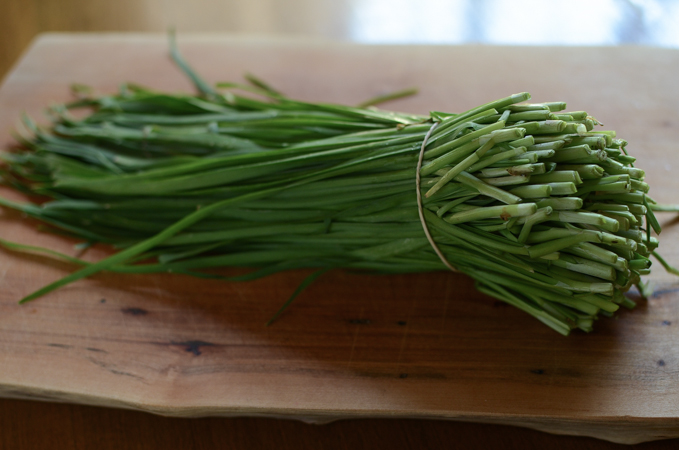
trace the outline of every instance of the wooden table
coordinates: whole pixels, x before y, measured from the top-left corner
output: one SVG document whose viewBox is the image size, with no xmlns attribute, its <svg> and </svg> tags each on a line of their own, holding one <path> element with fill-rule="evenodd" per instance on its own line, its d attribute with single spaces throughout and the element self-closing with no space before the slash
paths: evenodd
<svg viewBox="0 0 679 450">
<path fill-rule="evenodd" d="M 243 450 L 275 449 L 288 450 L 449 449 L 481 450 L 492 449 L 536 449 L 556 448 L 560 450 L 672 450 L 677 448 L 677 439 L 651 442 L 632 446 L 613 443 L 592 438 L 554 435 L 519 427 L 434 420 L 380 419 L 344 420 L 321 426 L 290 420 L 258 418 L 213 418 L 191 419 L 168 418 L 135 411 L 75 405 L 15 400 L 0 400 L 0 449 L 41 449 L 158 450 L 181 449 L 204 450 L 225 448 Z"/>
<path fill-rule="evenodd" d="M 279 322 L 267 329 L 263 324 L 307 273 L 293 272 L 250 283 L 228 284 L 174 276 L 121 276 L 107 273 L 77 283 L 23 307 L 15 304 L 18 298 L 74 268 L 62 263 L 45 263 L 41 258 L 4 252 L 0 256 L 3 290 L 0 296 L 0 396 L 128 408 L 179 416 L 260 416 L 293 418 L 316 422 L 354 418 L 321 427 L 272 419 L 171 419 L 115 409 L 2 400 L 2 444 L 39 446 L 50 435 L 85 448 L 101 441 L 119 448 L 182 443 L 200 448 L 220 441 L 274 443 L 285 448 L 361 448 L 359 443 L 414 447 L 418 441 L 435 448 L 464 436 L 466 447 L 498 446 L 506 436 L 525 446 L 593 444 L 592 439 L 559 437 L 513 428 L 403 418 L 442 419 L 518 425 L 552 432 L 600 437 L 622 443 L 679 436 L 678 315 L 676 280 L 657 269 L 653 276 L 660 292 L 636 310 L 596 324 L 596 332 L 564 338 L 516 310 L 481 295 L 465 277 L 447 272 L 381 278 L 335 271 L 305 292 Z M 421 113 L 431 110 L 458 110 L 526 89 L 539 101 L 566 100 L 573 109 L 586 109 L 626 138 L 648 174 L 656 200 L 675 203 L 679 179 L 670 175 L 678 163 L 675 147 L 679 93 L 673 75 L 679 67 L 679 52 L 667 50 L 635 48 L 372 47 L 313 42 L 204 36 L 180 39 L 184 54 L 209 81 L 237 79 L 249 70 L 291 96 L 307 100 L 353 103 L 391 90 L 421 85 L 421 96 L 389 104 L 389 108 Z M 106 93 L 125 79 L 161 89 L 189 89 L 189 85 L 167 59 L 165 37 L 132 35 L 48 35 L 37 41 L 0 89 L 0 132 L 4 143 L 22 110 L 36 116 L 51 101 L 65 101 L 70 82 L 86 83 Z M 73 252 L 73 241 L 35 232 L 35 224 L 7 212 L 2 218 L 2 238 Z M 679 229 L 665 216 L 662 253 L 673 262 L 679 261 Z M 88 257 L 101 257 L 107 250 L 97 248 Z M 601 449 L 615 445 L 596 441 Z M 35 427 L 53 430 L 37 434 Z"/>
</svg>

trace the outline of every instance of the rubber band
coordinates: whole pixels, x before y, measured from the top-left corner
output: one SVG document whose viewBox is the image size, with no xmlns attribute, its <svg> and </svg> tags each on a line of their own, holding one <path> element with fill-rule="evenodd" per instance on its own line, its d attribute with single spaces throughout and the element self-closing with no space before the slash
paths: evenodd
<svg viewBox="0 0 679 450">
<path fill-rule="evenodd" d="M 416 188 L 418 212 L 423 229 L 430 244 L 445 266 L 454 272 L 458 272 L 445 257 L 435 242 L 430 233 L 428 226 L 424 217 L 421 189 L 421 177 L 420 173 L 423 161 L 424 153 L 427 142 L 433 132 L 438 126 L 440 122 L 435 122 L 425 136 L 421 146 L 416 172 Z"/>
</svg>

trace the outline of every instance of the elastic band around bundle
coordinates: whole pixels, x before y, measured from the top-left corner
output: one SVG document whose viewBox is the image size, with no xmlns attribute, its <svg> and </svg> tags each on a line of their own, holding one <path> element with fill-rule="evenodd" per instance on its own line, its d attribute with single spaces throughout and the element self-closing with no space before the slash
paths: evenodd
<svg viewBox="0 0 679 450">
<path fill-rule="evenodd" d="M 416 172 L 416 188 L 418 212 L 423 229 L 430 244 L 445 266 L 454 272 L 458 272 L 445 257 L 432 237 L 425 219 L 421 192 L 421 177 L 420 173 L 422 165 L 426 145 L 428 140 L 433 132 L 438 126 L 440 122 L 435 122 L 425 136 L 421 146 Z"/>
</svg>

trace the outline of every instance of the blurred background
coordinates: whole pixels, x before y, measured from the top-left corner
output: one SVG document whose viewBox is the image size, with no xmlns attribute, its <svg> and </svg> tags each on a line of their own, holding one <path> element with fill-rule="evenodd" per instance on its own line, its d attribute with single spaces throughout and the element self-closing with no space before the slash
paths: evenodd
<svg viewBox="0 0 679 450">
<path fill-rule="evenodd" d="M 410 43 L 427 44 L 560 45 L 644 45 L 679 48 L 679 0 L 575 0 L 563 1 L 525 0 L 191 0 L 0 0 L 0 79 L 4 76 L 35 36 L 42 32 L 110 32 L 114 31 L 163 32 L 173 25 L 179 32 L 220 32 L 276 36 L 287 35 L 375 44 Z"/>
</svg>

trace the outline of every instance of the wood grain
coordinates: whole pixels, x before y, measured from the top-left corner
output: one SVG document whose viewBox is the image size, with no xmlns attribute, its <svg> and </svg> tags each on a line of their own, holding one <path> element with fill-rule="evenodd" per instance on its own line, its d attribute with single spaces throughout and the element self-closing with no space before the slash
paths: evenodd
<svg viewBox="0 0 679 450">
<path fill-rule="evenodd" d="M 104 274 L 76 283 L 25 306 L 16 305 L 16 299 L 73 269 L 66 264 L 45 263 L 40 257 L 0 253 L 3 288 L 0 298 L 0 395 L 138 409 L 166 415 L 291 417 L 320 423 L 342 418 L 395 417 L 432 418 L 518 425 L 556 433 L 593 436 L 617 442 L 631 443 L 679 436 L 678 314 L 676 281 L 658 269 L 652 277 L 660 290 L 637 309 L 597 323 L 595 333 L 561 337 L 525 315 L 477 293 L 468 279 L 458 274 L 438 273 L 386 277 L 332 271 L 304 293 L 273 327 L 262 325 L 307 273 L 293 272 L 250 283 L 230 284 L 178 276 L 127 276 Z M 307 100 L 352 103 L 401 87 L 422 86 L 421 96 L 391 104 L 391 108 L 421 113 L 430 110 L 460 110 L 511 93 L 530 90 L 536 100 L 566 100 L 573 109 L 586 109 L 627 140 L 649 175 L 653 197 L 662 202 L 675 201 L 679 178 L 670 176 L 679 161 L 674 145 L 678 123 L 675 108 L 679 95 L 672 76 L 679 67 L 679 53 L 669 50 L 633 48 L 523 48 L 395 46 L 371 47 L 300 41 L 198 36 L 180 40 L 186 56 L 209 81 L 237 79 L 249 70 L 290 95 Z M 189 89 L 189 85 L 168 61 L 165 37 L 132 35 L 48 35 L 38 40 L 0 89 L 0 142 L 10 143 L 9 131 L 23 110 L 37 116 L 44 105 L 68 98 L 67 87 L 72 81 L 89 84 L 106 93 L 126 79 L 161 89 Z M 72 251 L 72 241 L 36 232 L 34 223 L 6 212 L 2 217 L 2 238 Z M 679 261 L 679 234 L 670 217 L 663 218 L 662 252 L 670 261 Z M 89 257 L 100 257 L 107 249 L 97 249 Z"/>
<path fill-rule="evenodd" d="M 381 449 L 406 450 L 457 448 L 468 450 L 511 449 L 608 450 L 675 450 L 678 440 L 654 441 L 632 447 L 591 438 L 552 435 L 519 427 L 432 420 L 382 419 L 344 420 L 321 426 L 306 424 L 298 421 L 258 418 L 213 418 L 191 419 L 161 417 L 134 411 L 76 405 L 0 399 L 0 449 L 29 449 L 78 450 L 95 448 L 101 450 L 157 450 L 180 449 L 204 450 L 225 448 L 237 450 L 266 450 L 274 448 L 284 450 L 362 450 Z"/>
<path fill-rule="evenodd" d="M 134 411 L 76 405 L 0 399 L 0 449 L 30 449 L 75 450 L 95 448 L 101 450 L 157 450 L 180 449 L 204 450 L 225 448 L 237 450 L 267 450 L 273 448 L 284 450 L 366 450 L 383 448 L 396 450 L 458 448 L 468 450 L 507 449 L 534 449 L 557 448 L 561 450 L 630 450 L 629 446 L 584 437 L 558 436 L 518 427 L 433 420 L 382 419 L 344 420 L 321 426 L 306 424 L 298 421 L 257 418 L 213 418 L 191 419 L 161 417 Z M 677 440 L 665 440 L 636 445 L 633 450 L 676 450 Z"/>
</svg>

